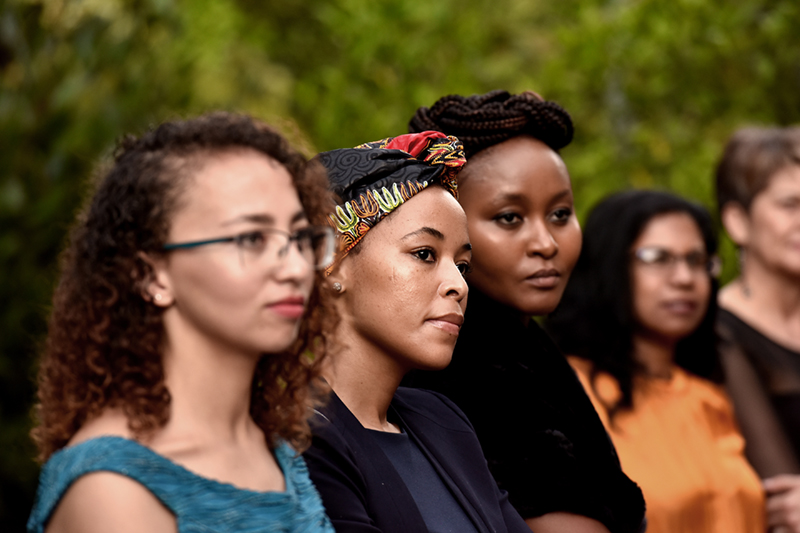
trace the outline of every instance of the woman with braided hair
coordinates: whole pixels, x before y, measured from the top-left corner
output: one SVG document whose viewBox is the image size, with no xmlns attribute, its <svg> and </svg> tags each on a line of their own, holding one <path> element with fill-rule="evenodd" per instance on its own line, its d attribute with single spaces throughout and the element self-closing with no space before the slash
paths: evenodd
<svg viewBox="0 0 800 533">
<path fill-rule="evenodd" d="M 570 116 L 558 105 L 530 92 L 515 95 L 497 90 L 480 96 L 444 96 L 430 108 L 421 107 L 409 123 L 409 131 L 436 130 L 460 137 L 470 162 L 459 176 L 460 202 L 467 215 L 470 238 L 473 248 L 472 269 L 467 278 L 470 288 L 470 306 L 450 366 L 441 372 L 415 373 L 407 382 L 413 386 L 439 391 L 455 402 L 472 421 L 494 478 L 532 529 L 540 533 L 552 531 L 634 533 L 644 528 L 644 502 L 639 488 L 622 473 L 616 453 L 588 397 L 562 354 L 530 316 L 548 314 L 556 308 L 581 249 L 581 231 L 574 212 L 569 174 L 557 151 L 570 143 L 574 131 Z"/>
</svg>

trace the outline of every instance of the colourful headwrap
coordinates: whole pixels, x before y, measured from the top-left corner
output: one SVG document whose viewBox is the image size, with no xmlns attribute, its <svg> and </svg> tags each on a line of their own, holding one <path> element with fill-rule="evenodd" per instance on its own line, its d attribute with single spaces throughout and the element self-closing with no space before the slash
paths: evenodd
<svg viewBox="0 0 800 533">
<path fill-rule="evenodd" d="M 335 213 L 330 215 L 330 221 L 341 241 L 336 261 L 340 260 L 356 246 L 369 230 L 400 205 L 433 183 L 439 183 L 457 199 L 457 174 L 466 162 L 462 144 L 456 137 L 446 135 L 440 132 L 428 131 L 422 133 L 402 135 L 360 145 L 354 148 L 340 149 L 321 153 L 318 157 L 327 170 L 331 190 L 339 196 L 344 203 L 336 206 Z"/>
</svg>

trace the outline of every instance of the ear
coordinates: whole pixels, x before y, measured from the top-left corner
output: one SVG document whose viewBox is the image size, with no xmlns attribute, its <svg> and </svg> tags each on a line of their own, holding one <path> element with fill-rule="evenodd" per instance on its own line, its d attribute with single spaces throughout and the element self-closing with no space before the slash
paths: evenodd
<svg viewBox="0 0 800 533">
<path fill-rule="evenodd" d="M 721 214 L 721 221 L 727 232 L 733 241 L 740 247 L 747 247 L 750 236 L 750 223 L 749 216 L 744 207 L 735 202 L 728 202 L 722 207 Z"/>
<path fill-rule="evenodd" d="M 351 283 L 354 278 L 352 274 L 352 265 L 353 261 L 348 257 L 336 265 L 335 264 L 333 271 L 326 278 L 324 282 L 324 288 L 335 297 L 344 294 L 347 290 L 349 283 Z"/>
<path fill-rule="evenodd" d="M 136 255 L 141 262 L 140 284 L 141 290 L 141 295 L 144 300 L 151 302 L 156 306 L 165 308 L 171 306 L 174 302 L 174 296 L 170 277 L 166 269 L 166 261 L 162 258 L 155 258 L 143 252 L 140 252 Z"/>
</svg>

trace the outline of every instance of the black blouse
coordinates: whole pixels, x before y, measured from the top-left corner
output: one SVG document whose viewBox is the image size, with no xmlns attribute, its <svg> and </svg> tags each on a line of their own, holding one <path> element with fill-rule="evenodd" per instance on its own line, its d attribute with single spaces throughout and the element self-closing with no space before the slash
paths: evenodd
<svg viewBox="0 0 800 533">
<path fill-rule="evenodd" d="M 748 459 L 762 478 L 784 473 L 800 474 L 800 354 L 773 341 L 729 311 L 720 308 L 717 315 L 717 332 L 719 336 L 719 351 L 725 374 L 726 386 L 734 404 L 736 415 L 746 442 L 746 452 Z"/>
<path fill-rule="evenodd" d="M 407 485 L 375 437 L 375 431 L 364 428 L 338 397 L 333 392 L 326 407 L 319 409 L 311 421 L 313 437 L 311 446 L 304 454 L 310 476 L 321 496 L 327 513 L 338 533 L 414 533 L 427 531 L 429 527 L 411 492 L 415 488 Z M 412 442 L 422 453 L 479 533 L 530 533 L 529 528 L 508 501 L 507 495 L 494 484 L 473 429 L 463 413 L 448 399 L 435 393 L 400 387 L 395 393 L 390 410 L 390 417 L 403 427 Z"/>
<path fill-rule="evenodd" d="M 408 385 L 438 391 L 450 398 L 465 412 L 475 429 L 492 473 L 499 487 L 508 492 L 510 502 L 525 519 L 553 512 L 571 512 L 601 521 L 613 533 L 630 533 L 643 530 L 645 506 L 641 490 L 621 470 L 615 449 L 574 372 L 547 334 L 533 320 L 526 328 L 517 311 L 504 306 L 471 288 L 466 318 L 450 366 L 440 372 L 415 372 L 405 380 Z"/>
<path fill-rule="evenodd" d="M 454 496 L 448 489 L 433 465 L 406 432 L 394 433 L 370 430 L 371 436 L 380 447 L 400 475 L 418 507 L 429 533 L 477 533 L 476 529 Z"/>
</svg>

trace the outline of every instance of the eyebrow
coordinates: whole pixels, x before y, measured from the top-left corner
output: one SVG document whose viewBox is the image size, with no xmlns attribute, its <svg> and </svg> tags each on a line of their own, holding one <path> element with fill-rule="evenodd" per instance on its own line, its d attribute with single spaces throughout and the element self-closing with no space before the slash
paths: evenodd
<svg viewBox="0 0 800 533">
<path fill-rule="evenodd" d="M 422 234 L 430 235 L 440 241 L 444 241 L 445 237 L 443 233 L 433 228 L 425 226 L 415 231 L 408 234 L 401 238 L 401 240 L 405 240 L 412 237 Z M 467 242 L 462 245 L 460 249 L 467 251 L 471 251 L 472 247 L 471 243 Z"/>
<path fill-rule="evenodd" d="M 222 223 L 223 226 L 227 226 L 238 223 L 245 222 L 249 222 L 267 225 L 275 225 L 275 219 L 271 215 L 265 214 L 245 214 Z M 303 211 L 298 211 L 291 219 L 292 224 L 306 219 L 307 217 Z"/>
<path fill-rule="evenodd" d="M 496 198 L 496 202 L 501 203 L 514 202 L 518 202 L 527 201 L 526 195 L 522 193 L 505 193 Z M 558 201 L 571 194 L 571 189 L 567 188 L 558 193 L 552 197 L 551 201 Z"/>
<path fill-rule="evenodd" d="M 415 231 L 408 234 L 401 238 L 401 240 L 405 240 L 412 237 L 423 234 L 429 235 L 441 241 L 445 240 L 445 237 L 443 233 L 433 228 L 425 226 Z"/>
</svg>

